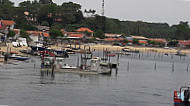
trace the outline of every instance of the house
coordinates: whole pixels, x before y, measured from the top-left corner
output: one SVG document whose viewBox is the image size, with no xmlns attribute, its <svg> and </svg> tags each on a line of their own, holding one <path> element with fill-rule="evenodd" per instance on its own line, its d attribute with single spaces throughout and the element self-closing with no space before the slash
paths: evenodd
<svg viewBox="0 0 190 106">
<path fill-rule="evenodd" d="M 184 48 L 188 47 L 189 49 L 190 44 L 190 40 L 178 40 L 179 44 L 178 42 L 178 46 Z"/>
<path fill-rule="evenodd" d="M 71 34 L 66 38 L 73 39 L 82 39 L 86 36 L 82 33 L 78 33 L 78 35 L 76 32 L 75 34 Z"/>
<path fill-rule="evenodd" d="M 27 32 L 32 40 L 35 42 L 43 41 L 44 36 L 45 37 L 49 37 L 50 36 L 49 33 L 44 32 L 40 31 L 27 31 Z"/>
<path fill-rule="evenodd" d="M 133 43 L 133 40 L 136 39 L 140 42 L 137 42 L 142 45 L 145 45 L 149 43 L 147 43 L 148 39 L 148 38 L 141 36 L 135 36 L 131 35 L 125 38 L 128 42 Z"/>
<path fill-rule="evenodd" d="M 109 42 L 115 42 L 115 41 L 119 42 L 123 42 L 124 40 L 124 38 L 104 38 L 104 41 Z"/>
<path fill-rule="evenodd" d="M 0 20 L 0 33 L 3 34 L 5 35 L 3 35 L 5 39 L 7 38 L 8 30 L 14 30 L 14 28 L 15 22 L 10 20 Z"/>
<path fill-rule="evenodd" d="M 120 34 L 115 34 L 105 33 L 105 37 L 108 38 L 118 38 L 123 36 Z"/>
<path fill-rule="evenodd" d="M 88 28 L 85 28 L 83 27 L 78 29 L 77 28 L 76 32 L 83 32 L 81 33 L 87 32 L 91 34 L 90 36 L 94 36 L 93 35 L 94 32 Z M 87 35 L 86 34 L 86 36 L 87 36 Z"/>
<path fill-rule="evenodd" d="M 144 40 L 148 40 L 148 38 L 141 36 L 136 36 L 130 35 L 129 37 L 132 39 Z"/>
<path fill-rule="evenodd" d="M 4 29 L 9 30 L 13 30 L 16 23 L 14 21 L 10 20 L 0 20 L 0 25 L 1 23 L 0 28 L 0 30 Z"/>
<path fill-rule="evenodd" d="M 38 30 L 39 30 L 44 32 L 49 31 L 50 28 L 47 26 L 36 26 Z"/>
<path fill-rule="evenodd" d="M 139 40 L 139 44 L 144 46 L 148 44 L 146 40 Z"/>
<path fill-rule="evenodd" d="M 63 37 L 67 37 L 72 34 L 77 34 L 77 32 L 63 32 L 61 33 L 65 36 Z"/>
<path fill-rule="evenodd" d="M 167 42 L 166 39 L 162 38 L 150 38 L 147 40 L 151 41 L 155 41 L 156 43 L 160 43 L 165 45 L 166 46 L 167 46 Z"/>
</svg>

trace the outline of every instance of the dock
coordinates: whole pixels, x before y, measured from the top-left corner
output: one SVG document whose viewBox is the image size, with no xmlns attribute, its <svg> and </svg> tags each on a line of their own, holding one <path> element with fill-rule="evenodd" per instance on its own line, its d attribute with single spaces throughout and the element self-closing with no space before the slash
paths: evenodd
<svg viewBox="0 0 190 106">
<path fill-rule="evenodd" d="M 89 70 L 81 70 L 80 68 L 72 69 L 61 69 L 55 68 L 53 71 L 57 73 L 69 73 L 82 74 L 95 75 L 100 74 L 97 72 L 93 72 Z M 52 68 L 40 68 L 40 72 L 45 73 L 52 73 Z"/>
</svg>

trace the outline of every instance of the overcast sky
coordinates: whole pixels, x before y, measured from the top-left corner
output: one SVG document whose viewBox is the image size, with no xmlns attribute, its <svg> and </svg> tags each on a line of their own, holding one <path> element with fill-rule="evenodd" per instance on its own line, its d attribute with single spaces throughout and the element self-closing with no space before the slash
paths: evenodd
<svg viewBox="0 0 190 106">
<path fill-rule="evenodd" d="M 134 21 L 141 20 L 139 21 L 152 22 L 157 22 L 168 23 L 171 25 L 180 23 L 178 22 L 181 21 L 189 21 L 190 23 L 190 0 L 105 0 L 105 16 L 113 18 L 115 18 L 126 21 L 127 20 Z M 97 11 L 96 13 L 101 14 L 102 12 L 102 0 L 54 0 L 52 1 L 58 4 L 62 4 L 64 2 L 68 2 L 70 1 L 81 4 L 82 6 L 82 11 L 84 11 L 84 9 L 93 9 Z M 11 0 L 17 4 L 25 0 Z"/>
</svg>

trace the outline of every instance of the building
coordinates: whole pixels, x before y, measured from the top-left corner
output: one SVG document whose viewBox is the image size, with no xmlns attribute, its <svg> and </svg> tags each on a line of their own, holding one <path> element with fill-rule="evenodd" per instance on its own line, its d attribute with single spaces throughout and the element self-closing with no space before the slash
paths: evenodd
<svg viewBox="0 0 190 106">
<path fill-rule="evenodd" d="M 147 45 L 148 43 L 148 38 L 141 36 L 135 36 L 131 35 L 125 38 L 125 39 L 129 41 L 127 42 L 133 43 L 133 40 L 136 39 L 140 42 L 137 42 L 142 45 Z"/>
<path fill-rule="evenodd" d="M 0 20 L 0 25 L 1 23 L 0 28 L 0 30 L 13 30 L 16 23 L 14 21 L 10 20 Z"/>
<path fill-rule="evenodd" d="M 28 33 L 30 38 L 35 42 L 38 42 L 43 41 L 44 36 L 45 37 L 49 37 L 50 36 L 49 33 L 44 32 L 40 31 L 27 31 L 27 33 Z"/>
<path fill-rule="evenodd" d="M 7 35 L 9 31 L 10 30 L 14 30 L 14 27 L 16 23 L 14 21 L 10 20 L 0 20 L 0 29 L 1 37 L 5 37 L 4 38 L 5 41 L 7 39 Z"/>
<path fill-rule="evenodd" d="M 164 46 L 167 46 L 167 40 L 163 38 L 150 38 L 147 40 L 151 41 L 155 41 L 156 45 L 157 44 L 159 43 L 164 44 Z"/>
<path fill-rule="evenodd" d="M 82 33 L 74 33 L 76 34 L 71 34 L 66 38 L 73 39 L 84 39 L 85 37 L 86 36 Z"/>
<path fill-rule="evenodd" d="M 88 28 L 85 28 L 83 27 L 76 30 L 76 32 L 78 32 L 82 33 L 86 32 L 90 33 L 90 37 L 91 35 L 92 37 L 94 32 Z M 84 36 L 89 36 L 87 35 L 86 35 Z"/>
<path fill-rule="evenodd" d="M 115 34 L 105 33 L 105 37 L 108 38 L 118 38 L 123 36 L 120 34 Z"/>
<path fill-rule="evenodd" d="M 178 47 L 184 48 L 188 47 L 189 49 L 190 44 L 190 40 L 178 40 L 179 44 L 178 42 Z"/>
<path fill-rule="evenodd" d="M 104 41 L 107 42 L 113 42 L 111 43 L 116 42 L 123 42 L 124 40 L 124 38 L 104 38 Z"/>
</svg>

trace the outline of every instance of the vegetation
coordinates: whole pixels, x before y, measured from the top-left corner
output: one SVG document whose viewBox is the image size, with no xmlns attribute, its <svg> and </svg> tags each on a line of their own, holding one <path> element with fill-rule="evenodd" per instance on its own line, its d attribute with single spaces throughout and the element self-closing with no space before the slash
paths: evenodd
<svg viewBox="0 0 190 106">
<path fill-rule="evenodd" d="M 7 35 L 9 37 L 14 37 L 15 36 L 15 32 L 13 31 L 11 29 Z"/>
<path fill-rule="evenodd" d="M 28 31 L 22 30 L 20 31 L 21 37 L 28 39 L 27 40 L 27 41 L 31 41 L 31 40 L 28 33 L 26 32 Z"/>
<path fill-rule="evenodd" d="M 31 1 L 24 1 L 20 3 L 18 7 L 15 7 L 13 2 L 12 2 L 8 0 L 0 0 L 0 18 L 6 20 L 13 20 L 17 23 L 15 27 L 18 28 L 26 30 L 34 30 L 38 29 L 34 26 L 37 25 L 46 25 L 52 27 L 53 27 L 51 31 L 56 32 L 55 30 L 56 28 L 60 29 L 64 28 L 68 31 L 73 31 L 79 28 L 80 27 L 87 27 L 94 31 L 95 33 L 95 37 L 104 38 L 104 33 L 113 33 L 126 35 L 138 35 L 153 38 L 179 39 L 190 39 L 190 29 L 188 23 L 189 22 L 181 22 L 177 25 L 174 25 L 170 26 L 166 23 L 150 23 L 139 21 L 121 21 L 117 19 L 114 19 L 103 16 L 97 15 L 95 10 L 91 9 L 85 9 L 84 13 L 91 14 L 89 17 L 85 18 L 81 9 L 82 6 L 79 4 L 71 2 L 65 2 L 61 5 L 58 5 L 52 2 L 52 0 L 39 0 L 39 3 L 37 0 Z M 56 37 L 61 35 L 53 33 Z"/>
</svg>

